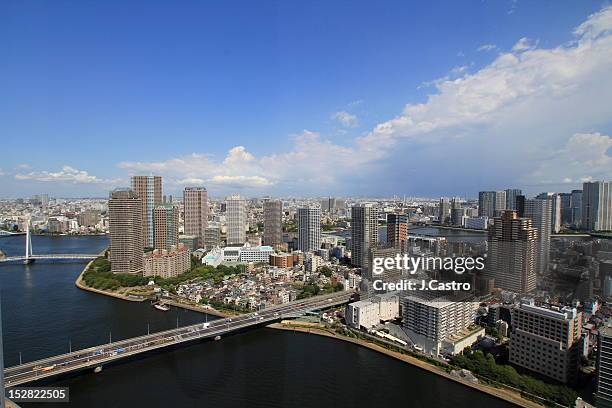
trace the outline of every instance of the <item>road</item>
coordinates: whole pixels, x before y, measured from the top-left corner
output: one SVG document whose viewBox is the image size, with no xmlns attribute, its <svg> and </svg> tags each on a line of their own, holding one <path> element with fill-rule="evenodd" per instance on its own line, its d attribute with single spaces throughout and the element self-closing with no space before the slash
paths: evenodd
<svg viewBox="0 0 612 408">
<path fill-rule="evenodd" d="M 214 320 L 209 323 L 200 323 L 138 337 L 101 345 L 10 367 L 5 369 L 5 388 L 10 387 L 68 372 L 101 366 L 105 363 L 157 349 L 190 341 L 220 336 L 239 330 L 276 321 L 289 316 L 347 303 L 354 292 L 350 291 L 344 291 L 331 294 L 304 299 L 273 307 L 260 311 L 223 319 Z"/>
</svg>

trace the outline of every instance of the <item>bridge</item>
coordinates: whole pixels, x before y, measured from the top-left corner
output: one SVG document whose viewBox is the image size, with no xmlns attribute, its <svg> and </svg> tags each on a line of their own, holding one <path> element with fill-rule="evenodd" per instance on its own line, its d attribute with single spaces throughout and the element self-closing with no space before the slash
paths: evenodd
<svg viewBox="0 0 612 408">
<path fill-rule="evenodd" d="M 105 344 L 9 367 L 4 370 L 5 386 L 7 388 L 58 375 L 76 371 L 101 367 L 105 364 L 154 350 L 210 338 L 218 339 L 227 334 L 249 328 L 268 324 L 282 319 L 348 303 L 354 291 L 343 291 L 296 301 L 255 312 L 212 321 L 208 323 L 200 323 Z"/>
<path fill-rule="evenodd" d="M 37 260 L 75 260 L 73 261 L 91 260 L 101 255 L 99 254 L 33 254 L 33 250 L 30 229 L 30 222 L 28 218 L 26 222 L 26 239 L 25 256 L 6 256 L 0 259 L 0 263 L 13 262 L 20 262 L 27 264 L 34 262 Z M 9 235 L 17 235 L 13 233 Z"/>
</svg>

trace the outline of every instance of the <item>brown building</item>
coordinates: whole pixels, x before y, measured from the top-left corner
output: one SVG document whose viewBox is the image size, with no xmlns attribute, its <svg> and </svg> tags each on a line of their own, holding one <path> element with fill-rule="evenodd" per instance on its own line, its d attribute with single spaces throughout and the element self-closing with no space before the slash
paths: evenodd
<svg viewBox="0 0 612 408">
<path fill-rule="evenodd" d="M 272 254 L 271 256 L 270 254 L 269 262 L 271 266 L 273 266 L 283 268 L 292 267 L 294 264 L 294 255 L 292 254 Z"/>
<path fill-rule="evenodd" d="M 403 245 L 406 241 L 408 232 L 408 216 L 404 214 L 387 214 L 387 244 L 397 247 L 403 247 Z"/>
<path fill-rule="evenodd" d="M 495 287 L 518 293 L 526 293 L 535 289 L 536 283 L 537 230 L 532 227 L 532 220 L 527 218 L 519 218 L 515 210 L 505 210 L 500 217 L 494 218 L 494 222 L 488 231 L 488 255 L 483 277 L 487 279 L 493 278 Z"/>
<path fill-rule="evenodd" d="M 208 225 L 208 203 L 207 190 L 203 187 L 186 187 L 183 194 L 184 208 L 184 231 L 185 235 L 198 236 L 198 246 L 204 246 L 205 231 Z"/>
<path fill-rule="evenodd" d="M 191 265 L 190 253 L 187 247 L 180 243 L 178 246 L 171 246 L 169 250 L 161 249 L 156 249 L 144 255 L 144 276 L 160 276 L 164 278 L 174 277 L 188 271 Z"/>
<path fill-rule="evenodd" d="M 179 223 L 179 208 L 171 204 L 163 204 L 155 207 L 154 210 L 154 248 L 157 249 L 170 250 L 171 247 L 179 245 L 179 235 L 178 231 Z"/>
<path fill-rule="evenodd" d="M 154 243 L 153 213 L 155 206 L 162 203 L 162 180 L 161 176 L 132 176 L 131 182 L 133 190 L 141 200 L 142 212 L 143 216 L 144 242 L 145 247 L 153 247 Z"/>
<path fill-rule="evenodd" d="M 115 273 L 130 273 L 134 274 L 143 272 L 143 262 L 144 236 L 142 210 L 141 200 L 135 192 L 130 189 L 117 189 L 110 193 L 110 198 L 108 203 L 109 221 L 110 245 L 110 253 L 111 271 Z"/>
</svg>

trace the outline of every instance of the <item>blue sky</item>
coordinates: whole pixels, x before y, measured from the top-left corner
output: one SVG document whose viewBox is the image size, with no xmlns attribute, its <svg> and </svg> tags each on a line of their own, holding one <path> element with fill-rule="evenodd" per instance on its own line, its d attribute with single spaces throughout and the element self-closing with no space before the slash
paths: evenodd
<svg viewBox="0 0 612 408">
<path fill-rule="evenodd" d="M 4 154 L 0 163 L 0 197 L 26 196 L 42 192 L 60 196 L 104 196 L 113 187 L 127 184 L 130 174 L 156 173 L 164 176 L 166 192 L 176 194 L 185 185 L 204 184 L 215 197 L 237 191 L 247 195 L 474 195 L 478 190 L 517 187 L 530 191 L 566 191 L 587 179 L 612 178 L 612 115 L 610 111 L 612 90 L 612 9 L 601 2 L 499 1 L 401 2 L 309 1 L 85 2 L 6 1 L 1 7 L 0 28 L 4 55 L 0 68 L 0 132 Z"/>
</svg>

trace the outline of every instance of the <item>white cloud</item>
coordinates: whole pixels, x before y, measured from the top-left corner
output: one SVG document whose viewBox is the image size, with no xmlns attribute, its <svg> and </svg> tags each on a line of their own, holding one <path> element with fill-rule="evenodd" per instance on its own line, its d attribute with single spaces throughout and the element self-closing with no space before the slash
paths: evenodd
<svg viewBox="0 0 612 408">
<path fill-rule="evenodd" d="M 424 102 L 407 104 L 397 116 L 381 123 L 346 146 L 336 144 L 307 129 L 293 138 L 293 145 L 286 153 L 255 155 L 242 146 L 234 147 L 221 159 L 199 153 L 158 162 L 121 162 L 120 167 L 135 171 L 151 171 L 167 176 L 175 183 L 188 180 L 242 188 L 273 187 L 283 191 L 292 186 L 301 192 L 311 188 L 320 193 L 352 182 L 356 193 L 379 192 L 382 184 L 388 183 L 391 194 L 407 187 L 415 192 L 462 193 L 487 188 L 501 188 L 516 184 L 535 185 L 548 183 L 575 184 L 586 178 L 612 178 L 609 147 L 610 137 L 596 132 L 609 129 L 612 125 L 609 108 L 612 102 L 612 8 L 608 6 L 590 17 L 574 30 L 575 40 L 550 48 L 539 48 L 537 44 L 525 38 L 519 39 L 511 51 L 501 53 L 489 64 L 469 74 L 465 68 L 431 82 L 435 89 Z M 337 112 L 331 117 L 348 125 L 357 123 L 348 112 Z"/>
<path fill-rule="evenodd" d="M 484 44 L 477 48 L 477 51 L 481 52 L 483 51 L 485 52 L 495 50 L 497 49 L 497 46 L 494 44 Z"/>
<path fill-rule="evenodd" d="M 349 112 L 343 111 L 338 111 L 331 115 L 331 119 L 338 120 L 341 124 L 342 126 L 347 127 L 354 127 L 358 125 L 358 119 L 356 115 L 348 113 Z"/>
<path fill-rule="evenodd" d="M 15 175 L 15 179 L 20 180 L 30 180 L 46 182 L 65 182 L 83 184 L 114 184 L 120 180 L 115 180 L 101 179 L 95 176 L 91 175 L 86 171 L 76 169 L 70 166 L 64 165 L 61 170 L 56 172 L 44 171 L 34 171 L 27 173 L 18 173 Z"/>
<path fill-rule="evenodd" d="M 563 148 L 553 152 L 550 159 L 543 161 L 531 176 L 538 180 L 544 180 L 551 183 L 578 183 L 593 180 L 611 179 L 612 173 L 612 158 L 611 154 L 612 148 L 612 137 L 598 133 L 576 133 L 568 139 Z"/>
<path fill-rule="evenodd" d="M 2 176 L 6 175 L 6 174 L 0 167 L 0 176 Z"/>
</svg>

